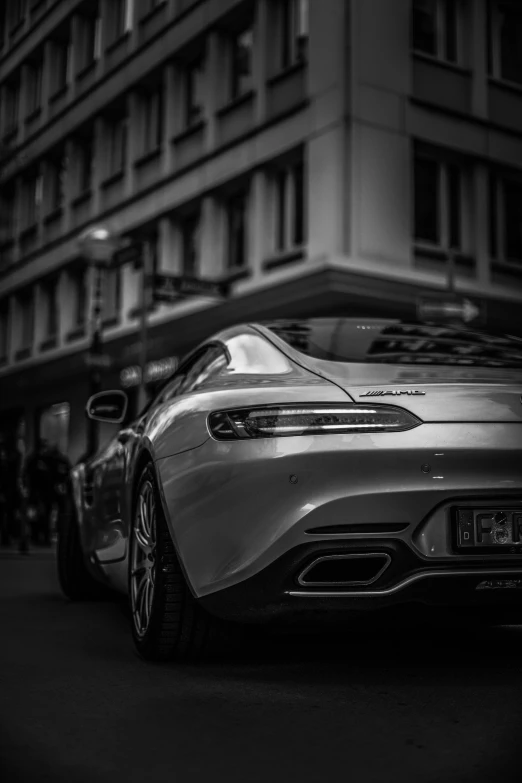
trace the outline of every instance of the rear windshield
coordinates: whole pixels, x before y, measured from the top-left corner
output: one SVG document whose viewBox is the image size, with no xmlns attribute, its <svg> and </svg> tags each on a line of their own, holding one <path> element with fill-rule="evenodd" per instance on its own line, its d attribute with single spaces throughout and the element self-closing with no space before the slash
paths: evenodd
<svg viewBox="0 0 522 783">
<path fill-rule="evenodd" d="M 344 319 L 315 319 L 307 321 L 279 321 L 265 324 L 270 330 L 296 350 L 310 357 L 323 360 L 339 362 L 473 366 L 507 368 L 522 368 L 522 338 L 497 335 L 415 323 L 363 321 Z"/>
</svg>

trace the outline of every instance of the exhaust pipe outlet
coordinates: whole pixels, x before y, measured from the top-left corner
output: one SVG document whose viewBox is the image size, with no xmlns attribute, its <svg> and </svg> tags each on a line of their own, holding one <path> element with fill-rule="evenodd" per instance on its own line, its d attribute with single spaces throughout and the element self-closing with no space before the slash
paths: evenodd
<svg viewBox="0 0 522 783">
<path fill-rule="evenodd" d="M 383 573 L 391 562 L 391 556 L 385 553 L 356 553 L 352 554 L 331 555 L 318 557 L 301 572 L 297 580 L 299 584 L 304 587 L 357 586 L 369 585 L 376 581 Z"/>
</svg>

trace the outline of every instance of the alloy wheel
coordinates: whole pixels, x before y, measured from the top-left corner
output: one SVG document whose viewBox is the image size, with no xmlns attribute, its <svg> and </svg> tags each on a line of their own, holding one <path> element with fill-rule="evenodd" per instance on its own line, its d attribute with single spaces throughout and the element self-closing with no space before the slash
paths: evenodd
<svg viewBox="0 0 522 783">
<path fill-rule="evenodd" d="M 137 501 L 132 532 L 132 550 L 130 580 L 130 592 L 132 616 L 135 629 L 137 634 L 140 638 L 144 636 L 149 626 L 151 616 L 155 585 L 156 573 L 156 503 L 152 483 L 147 479 L 141 487 Z"/>
</svg>

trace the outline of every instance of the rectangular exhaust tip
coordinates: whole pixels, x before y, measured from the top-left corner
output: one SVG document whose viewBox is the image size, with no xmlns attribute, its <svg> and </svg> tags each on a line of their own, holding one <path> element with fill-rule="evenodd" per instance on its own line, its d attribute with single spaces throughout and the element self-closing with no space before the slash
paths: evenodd
<svg viewBox="0 0 522 783">
<path fill-rule="evenodd" d="M 383 553 L 355 553 L 351 554 L 330 555 L 318 557 L 301 572 L 297 580 L 300 585 L 308 587 L 355 586 L 369 585 L 376 581 L 388 567 L 391 561 L 390 555 Z"/>
</svg>

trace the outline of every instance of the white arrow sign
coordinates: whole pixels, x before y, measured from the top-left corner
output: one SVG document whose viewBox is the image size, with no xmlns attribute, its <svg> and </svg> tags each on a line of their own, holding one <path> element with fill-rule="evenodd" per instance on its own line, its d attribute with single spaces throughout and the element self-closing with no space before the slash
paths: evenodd
<svg viewBox="0 0 522 783">
<path fill-rule="evenodd" d="M 418 304 L 418 316 L 420 320 L 438 319 L 439 318 L 461 320 L 466 323 L 476 320 L 481 314 L 481 309 L 477 304 L 466 298 L 462 300 L 421 300 Z"/>
</svg>

